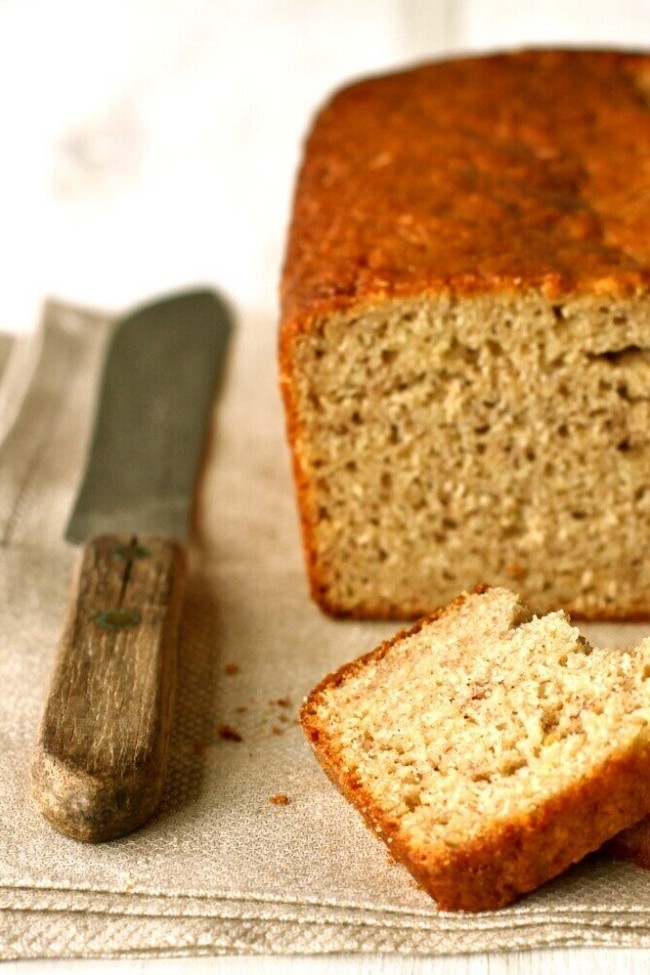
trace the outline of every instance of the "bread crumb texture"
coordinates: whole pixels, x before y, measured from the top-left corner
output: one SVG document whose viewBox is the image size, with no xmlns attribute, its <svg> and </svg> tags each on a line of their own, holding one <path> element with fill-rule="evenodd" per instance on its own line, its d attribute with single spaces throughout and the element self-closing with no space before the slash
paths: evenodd
<svg viewBox="0 0 650 975">
<path fill-rule="evenodd" d="M 562 611 L 534 617 L 515 595 L 503 589 L 490 589 L 458 599 L 451 607 L 326 678 L 305 701 L 302 712 L 303 727 L 322 765 L 371 827 L 443 909 L 476 911 L 499 908 L 558 874 L 650 811 L 650 733 L 650 639 L 631 652 L 592 649 Z"/>
<path fill-rule="evenodd" d="M 339 615 L 404 618 L 428 613 L 481 582 L 518 588 L 538 613 L 560 608 L 585 618 L 621 619 L 650 616 L 650 562 L 643 555 L 650 534 L 650 491 L 647 480 L 650 427 L 650 207 L 647 179 L 650 154 L 650 58 L 609 52 L 536 52 L 437 63 L 352 86 L 337 94 L 315 121 L 298 184 L 283 278 L 281 377 L 312 594 L 327 611 Z"/>
</svg>

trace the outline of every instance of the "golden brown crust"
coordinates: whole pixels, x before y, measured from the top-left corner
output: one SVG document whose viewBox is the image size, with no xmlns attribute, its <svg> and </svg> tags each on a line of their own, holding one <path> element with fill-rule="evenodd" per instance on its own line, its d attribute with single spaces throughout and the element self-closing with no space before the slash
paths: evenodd
<svg viewBox="0 0 650 975">
<path fill-rule="evenodd" d="M 282 283 L 283 342 L 290 342 L 292 333 L 310 329 L 316 317 L 405 296 L 450 292 L 464 296 L 493 291 L 541 289 L 549 298 L 578 293 L 629 294 L 649 286 L 650 212 L 644 164 L 650 145 L 650 56 L 608 51 L 544 51 L 536 50 L 434 63 L 349 86 L 338 93 L 321 112 L 309 138 L 297 189 Z"/>
<path fill-rule="evenodd" d="M 540 807 L 532 814 L 510 822 L 508 826 L 455 850 L 446 860 L 426 859 L 399 839 L 396 823 L 388 821 L 364 787 L 353 775 L 342 769 L 336 753 L 318 740 L 317 758 L 332 781 L 361 814 L 367 826 L 388 845 L 394 858 L 405 866 L 423 889 L 433 897 L 441 910 L 477 912 L 502 908 L 556 876 L 597 849 L 613 834 L 648 811 L 648 799 L 637 783 L 650 772 L 650 747 L 622 756 L 611 762 L 599 775 L 575 784 L 573 788 Z M 623 851 L 619 846 L 619 855 L 631 860 Z M 639 856 L 635 862 L 648 866 Z"/>
<path fill-rule="evenodd" d="M 602 843 L 627 824 L 643 815 L 648 807 L 648 796 L 637 784 L 650 771 L 650 746 L 646 743 L 641 749 L 616 757 L 597 775 L 575 783 L 572 788 L 490 836 L 455 852 L 454 858 L 442 864 L 424 862 L 414 876 L 435 899 L 441 909 L 475 911 L 492 910 L 505 906 L 522 894 L 530 892 L 600 847 Z M 405 847 L 396 851 L 396 856 L 408 866 L 413 863 L 413 852 Z"/>
</svg>

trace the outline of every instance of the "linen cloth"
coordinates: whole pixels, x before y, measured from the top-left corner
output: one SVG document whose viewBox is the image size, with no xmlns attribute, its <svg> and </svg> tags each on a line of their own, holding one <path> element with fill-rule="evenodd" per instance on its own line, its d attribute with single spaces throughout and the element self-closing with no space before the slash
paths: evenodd
<svg viewBox="0 0 650 975">
<path fill-rule="evenodd" d="M 237 322 L 224 385 L 215 403 L 209 446 L 200 482 L 190 545 L 190 575 L 181 628 L 179 682 L 170 770 L 162 807 L 151 823 L 128 836 L 100 845 L 83 845 L 58 834 L 35 810 L 29 794 L 28 768 L 76 555 L 62 535 L 84 467 L 100 370 L 113 319 L 50 301 L 36 336 L 0 343 L 0 681 L 5 696 L 0 718 L 0 958 L 61 957 L 143 957 L 247 953 L 374 952 L 447 953 L 558 945 L 650 946 L 650 872 L 596 855 L 505 911 L 474 915 L 442 913 L 386 851 L 320 771 L 296 721 L 301 698 L 326 672 L 372 647 L 397 628 L 391 623 L 337 622 L 324 617 L 307 595 L 277 382 L 274 327 L 262 318 Z M 591 640 L 624 645 L 638 641 L 644 626 L 585 626 Z"/>
</svg>

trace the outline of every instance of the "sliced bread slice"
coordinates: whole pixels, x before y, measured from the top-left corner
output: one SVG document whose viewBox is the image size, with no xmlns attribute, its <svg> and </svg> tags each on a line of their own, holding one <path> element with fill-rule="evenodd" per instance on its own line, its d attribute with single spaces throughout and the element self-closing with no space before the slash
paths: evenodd
<svg viewBox="0 0 650 975">
<path fill-rule="evenodd" d="M 445 609 L 325 678 L 305 700 L 300 714 L 304 730 L 325 770 L 441 909 L 477 911 L 500 908 L 555 876 L 650 811 L 650 639 L 633 652 L 593 649 L 562 611 L 536 618 L 511 591 L 487 588 L 461 597 Z"/>
</svg>

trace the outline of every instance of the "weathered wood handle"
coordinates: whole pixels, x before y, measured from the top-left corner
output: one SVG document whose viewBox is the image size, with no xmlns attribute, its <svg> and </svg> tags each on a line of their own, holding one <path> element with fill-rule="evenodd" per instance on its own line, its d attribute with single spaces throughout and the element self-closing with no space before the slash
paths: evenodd
<svg viewBox="0 0 650 975">
<path fill-rule="evenodd" d="M 59 831 L 79 840 L 94 842 L 115 838 L 140 826 L 153 814 L 161 798 L 168 757 L 176 676 L 176 642 L 185 570 L 184 552 L 177 541 L 150 537 L 102 536 L 88 543 L 83 552 L 49 689 L 31 768 L 32 794 L 41 811 Z"/>
</svg>

